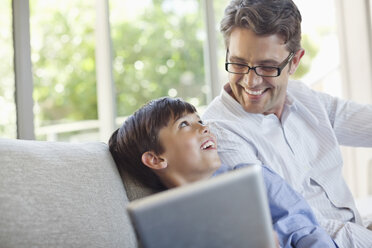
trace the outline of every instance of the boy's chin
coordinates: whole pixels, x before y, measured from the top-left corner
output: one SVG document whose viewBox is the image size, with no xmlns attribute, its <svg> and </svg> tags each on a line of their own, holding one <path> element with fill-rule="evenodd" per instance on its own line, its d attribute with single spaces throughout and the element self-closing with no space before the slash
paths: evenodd
<svg viewBox="0 0 372 248">
<path fill-rule="evenodd" d="M 220 168 L 221 164 L 220 160 L 218 159 L 220 158 L 216 159 L 212 161 L 210 161 L 209 166 L 209 167 L 213 172 Z"/>
</svg>

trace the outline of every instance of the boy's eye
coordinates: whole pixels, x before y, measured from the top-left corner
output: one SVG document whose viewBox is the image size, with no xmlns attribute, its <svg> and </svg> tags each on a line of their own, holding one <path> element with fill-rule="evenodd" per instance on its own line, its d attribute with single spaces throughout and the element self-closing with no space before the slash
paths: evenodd
<svg viewBox="0 0 372 248">
<path fill-rule="evenodd" d="M 201 120 L 198 121 L 198 122 L 203 125 L 204 125 L 204 122 Z"/>
<path fill-rule="evenodd" d="M 181 128 L 188 126 L 189 126 L 189 123 L 186 121 L 182 121 L 179 126 Z"/>
</svg>

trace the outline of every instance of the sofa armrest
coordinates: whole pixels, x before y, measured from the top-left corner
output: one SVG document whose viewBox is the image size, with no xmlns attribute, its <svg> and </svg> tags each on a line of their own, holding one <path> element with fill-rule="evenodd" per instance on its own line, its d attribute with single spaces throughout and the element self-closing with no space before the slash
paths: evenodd
<svg viewBox="0 0 372 248">
<path fill-rule="evenodd" d="M 126 247 L 131 248 L 137 246 L 134 233 L 126 212 L 127 197 L 119 174 L 106 144 L 97 142 L 81 143 L 70 143 L 0 139 L 0 247 L 16 248 L 31 247 Z"/>
</svg>

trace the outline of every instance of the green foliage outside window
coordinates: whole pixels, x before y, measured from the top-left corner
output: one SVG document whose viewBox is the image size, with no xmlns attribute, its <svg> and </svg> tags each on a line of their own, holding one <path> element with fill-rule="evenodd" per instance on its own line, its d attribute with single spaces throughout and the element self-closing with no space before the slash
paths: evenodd
<svg viewBox="0 0 372 248">
<path fill-rule="evenodd" d="M 162 1 L 153 1 L 152 5 L 134 22 L 123 22 L 112 25 L 112 30 L 114 78 L 117 92 L 117 103 L 118 115 L 128 115 L 150 99 L 171 94 L 190 100 L 191 98 L 198 99 L 197 104 L 206 104 L 206 97 L 202 90 L 204 83 L 203 48 L 203 41 L 199 38 L 202 27 L 200 9 L 195 13 L 179 16 L 173 12 L 164 13 L 162 6 Z M 64 5 L 71 6 L 64 9 L 45 6 L 45 0 L 31 0 L 31 25 L 32 53 L 34 80 L 34 97 L 38 119 L 42 125 L 59 122 L 97 119 L 96 82 L 94 40 L 95 11 L 93 1 L 66 1 Z"/>
<path fill-rule="evenodd" d="M 205 84 L 203 58 L 203 42 L 199 35 L 203 32 L 201 13 L 201 9 L 197 7 L 197 12 L 181 15 L 173 11 L 165 11 L 163 7 L 164 1 L 154 1 L 136 21 L 128 21 L 112 24 L 112 36 L 114 51 L 114 75 L 117 92 L 117 103 L 118 115 L 129 115 L 140 106 L 151 99 L 167 95 L 178 96 L 187 100 L 198 99 L 196 105 L 206 104 L 206 96 L 202 89 Z"/>
<path fill-rule="evenodd" d="M 95 16 L 94 2 L 90 1 L 63 1 L 64 4 L 53 2 L 46 0 L 30 0 L 30 6 L 31 16 L 30 20 L 33 70 L 34 80 L 34 92 L 33 96 L 36 107 L 36 121 L 43 125 L 59 122 L 68 121 L 73 121 L 89 119 L 97 119 L 96 81 L 95 62 L 95 38 L 94 34 Z"/>
<path fill-rule="evenodd" d="M 2 60 L 0 67 L 0 111 L 1 115 L 0 120 L 0 137 L 7 138 L 16 138 L 16 123 L 15 100 L 15 90 L 14 80 L 13 65 L 12 36 L 12 29 L 11 0 L 2 0 L 0 3 L 0 56 Z"/>
<path fill-rule="evenodd" d="M 319 48 L 318 47 L 311 39 L 308 35 L 302 35 L 302 46 L 305 50 L 305 54 L 302 58 L 300 62 L 300 64 L 296 71 L 292 76 L 292 78 L 296 79 L 300 79 L 302 77 L 307 73 L 308 73 L 311 67 L 311 63 L 313 58 L 315 57 L 318 52 Z"/>
</svg>

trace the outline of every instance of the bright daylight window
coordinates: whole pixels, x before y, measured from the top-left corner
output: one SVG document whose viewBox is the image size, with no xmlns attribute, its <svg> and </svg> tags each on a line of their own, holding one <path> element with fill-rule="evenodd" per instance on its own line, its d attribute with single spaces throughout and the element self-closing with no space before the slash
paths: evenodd
<svg viewBox="0 0 372 248">
<path fill-rule="evenodd" d="M 110 10 L 111 36 L 113 48 L 113 73 L 116 90 L 117 117 L 125 117 L 151 99 L 163 96 L 181 97 L 198 107 L 205 106 L 210 90 L 206 83 L 203 48 L 206 37 L 202 0 L 109 0 Z M 32 63 L 34 89 L 33 96 L 36 140 L 63 140 L 70 141 L 99 140 L 95 60 L 95 34 L 96 8 L 94 0 L 69 0 L 61 1 L 39 0 L 29 0 L 30 8 L 31 59 Z M 302 44 L 306 52 L 293 79 L 299 79 L 314 89 L 342 97 L 342 85 L 340 66 L 339 42 L 336 27 L 335 0 L 293 0 L 299 8 L 303 17 L 302 28 Z M 12 0 L 1 0 L 0 5 L 0 55 L 3 60 L 0 69 L 1 76 L 0 85 L 0 137 L 16 138 L 16 115 L 13 58 L 12 25 Z M 220 86 L 227 82 L 227 74 L 224 69 L 225 49 L 219 27 L 223 12 L 230 0 L 213 1 L 217 38 L 217 52 Z M 353 185 L 352 190 L 355 195 L 365 191 L 372 195 L 372 184 L 369 179 L 372 169 L 369 165 L 357 170 L 354 175 L 363 175 L 364 180 L 354 179 L 350 174 L 348 184 Z M 354 171 L 354 167 L 345 163 L 344 167 Z M 369 0 L 370 16 L 372 12 L 372 1 Z"/>
<path fill-rule="evenodd" d="M 205 35 L 201 0 L 145 0 L 141 1 L 121 0 L 109 0 L 110 12 L 111 35 L 113 47 L 113 73 L 116 90 L 117 116 L 126 116 L 151 99 L 163 96 L 181 97 L 199 107 L 207 104 L 207 96 L 210 90 L 205 81 L 203 54 Z M 55 2 L 44 0 L 30 0 L 30 21 L 32 61 L 33 65 L 35 129 L 37 139 L 60 140 L 98 140 L 95 58 L 95 6 L 94 1 L 87 0 Z M 315 0 L 310 2 L 305 0 L 295 0 L 303 15 L 303 43 L 306 53 L 294 78 L 299 78 L 312 87 L 339 96 L 341 95 L 341 81 L 339 75 L 338 43 L 335 28 L 333 0 Z M 217 31 L 219 76 L 221 85 L 227 82 L 227 74 L 224 69 L 225 50 L 221 34 Z M 214 1 L 216 26 L 217 30 L 225 7 L 230 0 Z M 319 1 L 324 7 L 317 10 L 317 18 L 313 19 L 315 1 Z M 12 103 L 12 94 L 4 94 L 0 100 Z M 7 92 L 12 92 L 11 85 L 3 78 L 2 87 L 7 87 Z M 7 14 L 11 13 L 9 3 L 1 9 Z M 15 116 L 5 119 L 10 123 L 15 122 Z M 5 75 L 12 77 L 11 67 Z M 8 30 L 3 28 L 2 35 Z M 12 49 L 3 49 L 5 53 Z M 1 39 L 9 43 L 9 39 Z M 0 25 L 6 25 L 6 20 Z"/>
<path fill-rule="evenodd" d="M 126 116 L 151 99 L 163 96 L 181 97 L 197 106 L 205 105 L 208 88 L 205 83 L 203 57 L 203 41 L 205 37 L 203 22 L 202 9 L 198 0 L 145 0 L 141 1 L 123 0 L 110 0 L 110 16 L 114 55 L 113 61 L 114 79 L 116 86 L 118 116 Z"/>
<path fill-rule="evenodd" d="M 304 66 L 308 67 L 301 80 L 308 85 L 317 90 L 325 92 L 334 96 L 341 97 L 343 93 L 342 88 L 342 82 L 340 68 L 340 51 L 336 25 L 336 21 L 335 4 L 333 0 L 316 0 L 312 1 L 300 0 L 294 0 L 301 12 L 303 21 L 302 23 L 303 37 L 302 44 L 306 52 L 301 62 Z M 316 14 L 316 18 L 314 18 L 315 12 Z M 323 6 L 320 8 L 317 6 Z"/>
<path fill-rule="evenodd" d="M 1 115 L 0 122 L 0 137 L 7 138 L 16 138 L 16 123 L 15 94 L 14 79 L 13 56 L 12 27 L 12 9 L 11 0 L 2 0 L 0 3 L 0 57 L 2 58 L 2 62 L 0 68 L 0 73 L 1 77 L 0 82 L 0 111 Z"/>
<path fill-rule="evenodd" d="M 372 40 L 372 0 L 370 0 L 369 3 L 370 10 L 369 11 L 370 17 L 369 15 L 370 19 L 370 40 Z M 368 193 L 371 197 L 372 195 L 372 180 L 369 180 L 368 183 Z M 368 178 L 371 179 L 372 177 L 372 160 L 369 164 L 368 171 L 368 176 L 369 174 Z"/>
<path fill-rule="evenodd" d="M 80 121 L 97 119 L 96 75 L 95 70 L 95 38 L 94 34 L 95 16 L 95 10 L 94 1 L 86 0 L 75 1 L 71 0 L 60 1 L 38 0 L 30 0 L 30 16 L 31 54 L 33 74 L 34 90 L 33 96 L 35 105 L 34 110 L 36 139 L 42 139 L 55 140 L 94 139 L 94 137 L 85 138 L 90 132 L 97 133 L 97 128 L 86 129 L 87 123 L 78 123 Z"/>
</svg>

